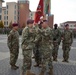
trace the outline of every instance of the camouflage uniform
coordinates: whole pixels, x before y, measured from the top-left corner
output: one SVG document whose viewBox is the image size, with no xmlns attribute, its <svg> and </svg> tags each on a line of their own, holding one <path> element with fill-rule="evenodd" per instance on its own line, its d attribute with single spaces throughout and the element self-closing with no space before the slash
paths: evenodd
<svg viewBox="0 0 76 75">
<path fill-rule="evenodd" d="M 41 32 L 42 36 L 41 34 L 42 37 L 40 45 L 40 50 L 41 54 L 42 64 L 43 65 L 42 68 L 40 75 L 44 75 L 42 74 L 44 73 L 46 69 L 46 65 L 48 65 L 49 69 L 49 70 L 53 69 L 52 60 L 52 51 L 53 47 L 52 40 L 52 32 L 50 28 L 50 27 L 45 28 L 47 29 L 43 29 L 42 27 Z"/>
<path fill-rule="evenodd" d="M 55 61 L 57 61 L 58 52 L 60 41 L 61 43 L 61 33 L 59 29 L 53 29 L 53 42 L 54 48 L 52 54 L 54 62 Z"/>
<path fill-rule="evenodd" d="M 73 41 L 73 36 L 72 31 L 68 30 L 64 30 L 63 34 L 62 35 L 63 40 L 62 43 L 63 55 L 64 61 L 68 61 L 70 48 Z"/>
<path fill-rule="evenodd" d="M 40 29 L 38 25 L 36 25 L 35 28 L 35 43 L 34 52 L 36 65 L 33 65 L 36 67 L 40 65 L 41 63 L 41 56 L 39 48 L 40 46 L 41 36 L 39 32 Z"/>
<path fill-rule="evenodd" d="M 19 50 L 19 35 L 18 31 L 11 30 L 8 36 L 8 38 L 7 43 L 10 50 L 10 65 L 13 65 L 11 66 L 15 65 L 18 58 Z"/>
<path fill-rule="evenodd" d="M 33 27 L 31 28 L 27 26 L 27 27 L 24 28 L 22 34 L 22 44 L 23 58 L 23 71 L 26 72 L 26 70 L 30 70 L 31 68 L 31 61 L 32 53 L 34 46 L 34 31 Z"/>
</svg>

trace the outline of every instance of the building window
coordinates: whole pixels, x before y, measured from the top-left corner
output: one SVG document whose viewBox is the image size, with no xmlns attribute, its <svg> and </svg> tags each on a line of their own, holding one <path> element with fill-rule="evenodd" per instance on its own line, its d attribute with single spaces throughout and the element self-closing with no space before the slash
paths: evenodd
<svg viewBox="0 0 76 75">
<path fill-rule="evenodd" d="M 33 14 L 31 12 L 31 16 L 33 16 Z"/>
<path fill-rule="evenodd" d="M 4 11 L 4 14 L 6 14 L 6 11 Z"/>
<path fill-rule="evenodd" d="M 16 6 L 15 4 L 15 8 L 16 10 Z"/>
<path fill-rule="evenodd" d="M 7 15 L 7 19 L 8 21 L 8 17 Z"/>
<path fill-rule="evenodd" d="M 19 16 L 19 11 L 18 14 Z"/>
<path fill-rule="evenodd" d="M 7 20 L 7 24 L 8 26 L 8 22 Z"/>
<path fill-rule="evenodd" d="M 14 20 L 16 20 L 16 16 L 14 16 Z"/>
<path fill-rule="evenodd" d="M 6 25 L 6 22 L 4 20 L 4 25 Z"/>
<path fill-rule="evenodd" d="M 0 8 L 0 13 L 2 13 L 2 8 Z"/>
<path fill-rule="evenodd" d="M 76 24 L 73 26 L 76 27 Z"/>
<path fill-rule="evenodd" d="M 18 19 L 19 21 L 19 16 Z"/>
<path fill-rule="evenodd" d="M 16 15 L 16 11 L 14 11 L 15 16 Z"/>
<path fill-rule="evenodd" d="M 7 13 L 8 15 L 8 10 Z"/>
<path fill-rule="evenodd" d="M 72 27 L 72 25 L 69 26 Z"/>
<path fill-rule="evenodd" d="M 8 6 L 7 4 L 7 8 L 8 10 Z"/>
<path fill-rule="evenodd" d="M 0 16 L 0 21 L 1 19 L 1 14 Z"/>
<path fill-rule="evenodd" d="M 6 20 L 6 16 L 4 16 L 4 20 Z"/>
</svg>

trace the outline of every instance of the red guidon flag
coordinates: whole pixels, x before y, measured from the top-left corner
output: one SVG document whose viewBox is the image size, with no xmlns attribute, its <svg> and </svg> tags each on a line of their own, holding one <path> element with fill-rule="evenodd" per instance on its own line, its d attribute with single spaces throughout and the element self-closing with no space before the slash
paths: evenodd
<svg viewBox="0 0 76 75">
<path fill-rule="evenodd" d="M 43 0 L 40 0 L 35 14 L 35 18 L 34 19 L 35 23 L 38 23 L 40 21 L 40 17 L 43 16 Z"/>
</svg>

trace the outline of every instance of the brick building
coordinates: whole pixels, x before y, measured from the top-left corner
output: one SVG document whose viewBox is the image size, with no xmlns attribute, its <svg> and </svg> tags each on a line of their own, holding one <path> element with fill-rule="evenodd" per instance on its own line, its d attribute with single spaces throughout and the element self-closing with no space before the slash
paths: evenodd
<svg viewBox="0 0 76 75">
<path fill-rule="evenodd" d="M 19 27 L 21 27 L 21 28 L 25 26 L 26 24 L 26 22 L 29 17 L 29 1 L 27 0 L 18 0 L 18 19 Z"/>
</svg>

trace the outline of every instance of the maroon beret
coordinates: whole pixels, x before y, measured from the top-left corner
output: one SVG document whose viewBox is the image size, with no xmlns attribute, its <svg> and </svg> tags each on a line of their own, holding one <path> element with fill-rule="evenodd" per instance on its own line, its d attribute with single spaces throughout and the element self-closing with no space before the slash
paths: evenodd
<svg viewBox="0 0 76 75">
<path fill-rule="evenodd" d="M 18 23 L 13 23 L 12 25 L 13 27 L 18 26 Z"/>
<path fill-rule="evenodd" d="M 69 24 L 65 24 L 65 27 L 69 26 Z"/>
<path fill-rule="evenodd" d="M 30 19 L 28 21 L 27 19 L 27 24 L 33 24 L 34 22 L 34 20 Z"/>
</svg>

